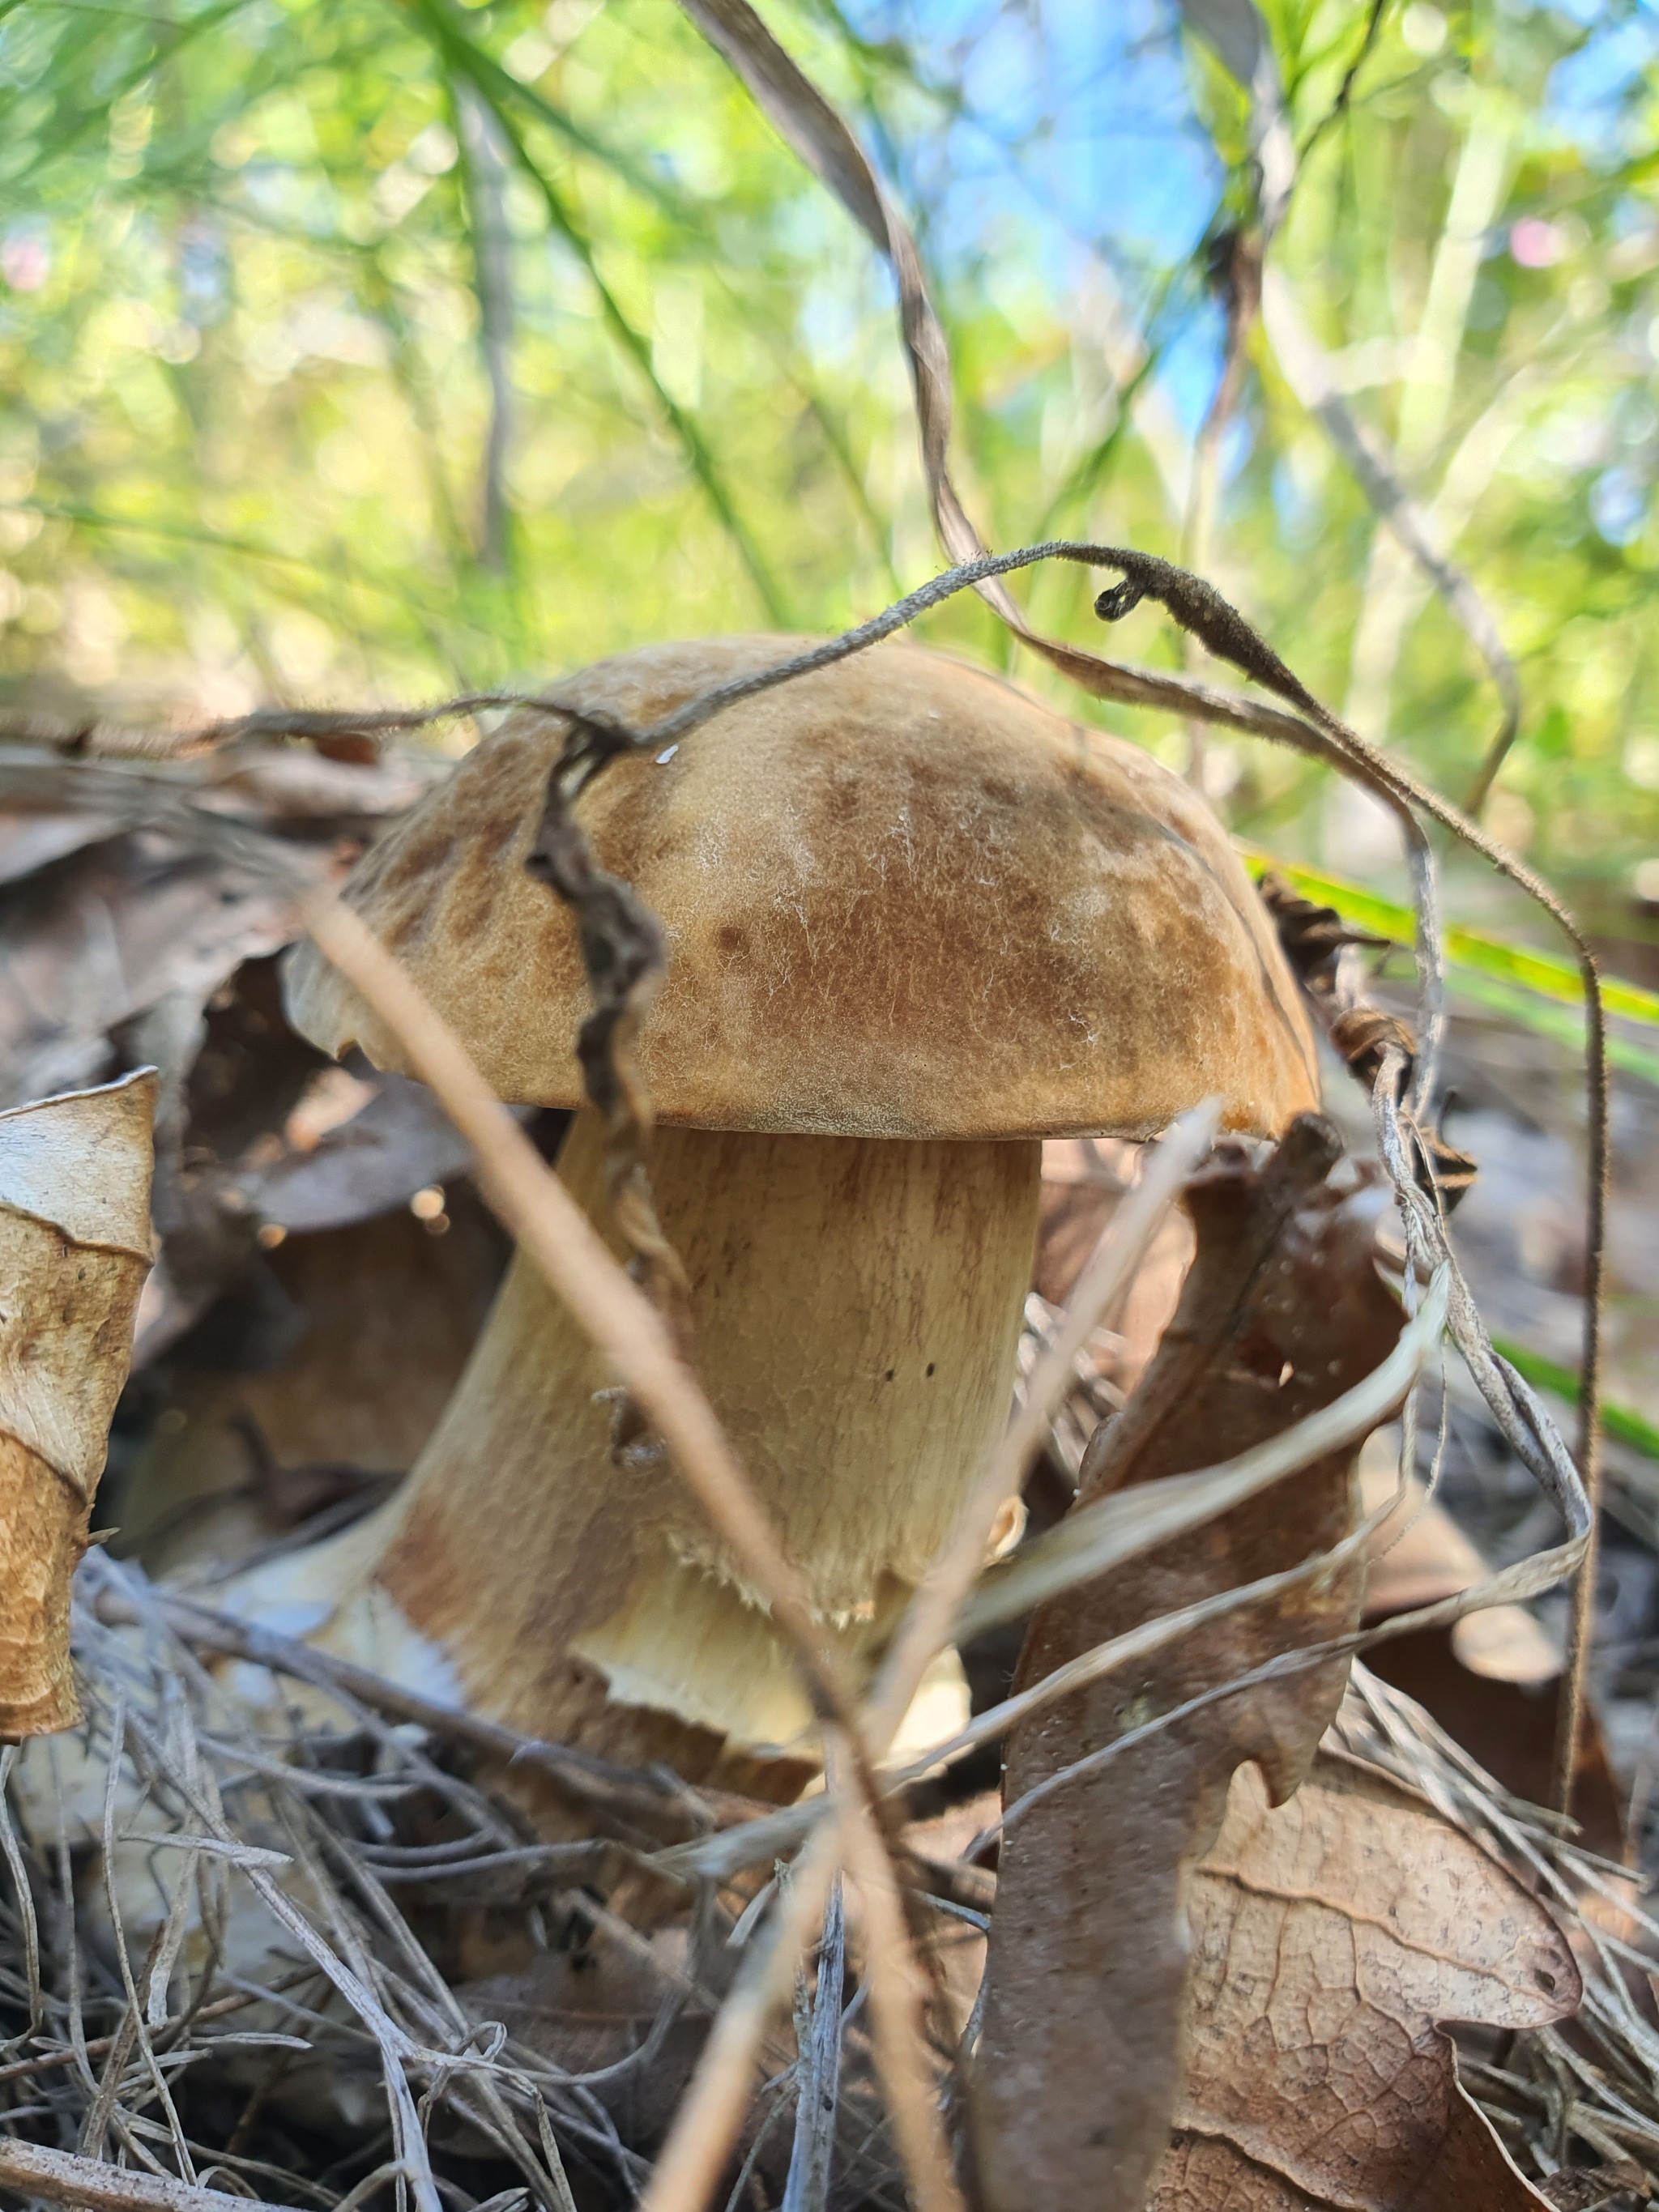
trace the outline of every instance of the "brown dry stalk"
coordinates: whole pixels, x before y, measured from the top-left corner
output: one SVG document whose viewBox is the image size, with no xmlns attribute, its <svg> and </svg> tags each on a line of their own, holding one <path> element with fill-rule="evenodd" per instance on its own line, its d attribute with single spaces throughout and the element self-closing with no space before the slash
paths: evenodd
<svg viewBox="0 0 1659 2212">
<path fill-rule="evenodd" d="M 749 1958 L 715 2023 L 640 2202 L 640 2212 L 701 2212 L 720 2178 L 756 2086 L 755 2059 L 769 2023 L 793 1984 L 798 1962 L 819 1925 L 841 1855 L 839 1823 L 824 1822 L 795 1860 L 787 1883 L 764 1931 L 751 1941 Z"/>
<path fill-rule="evenodd" d="M 30 2198 L 96 2212 L 282 2212 L 249 2197 L 204 2188 L 164 2175 L 137 2172 L 40 2145 L 0 2138 L 0 2189 Z"/>
<path fill-rule="evenodd" d="M 842 1796 L 841 1842 L 865 1908 L 865 1948 L 876 2054 L 914 2212 L 965 2212 L 963 2199 L 956 2182 L 942 2129 L 934 2069 L 929 2065 L 925 2028 L 925 1985 L 908 1935 L 892 1863 L 868 1807 L 849 1790 Z"/>
<path fill-rule="evenodd" d="M 314 942 L 394 1033 L 474 1152 L 483 1188 L 505 1225 L 587 1330 L 667 1446 L 678 1468 L 767 1599 L 776 1621 L 793 1639 L 820 1716 L 836 1721 L 848 1747 L 847 1789 L 860 1792 L 878 1854 L 884 1810 L 866 1759 L 856 1696 L 843 1660 L 821 1632 L 798 1576 L 761 1509 L 702 1390 L 679 1356 L 669 1322 L 614 1260 L 587 1219 L 482 1078 L 456 1036 L 395 958 L 332 893 L 313 891 L 306 902 L 306 923 Z M 901 1923 L 898 1942 L 872 1945 L 869 1962 L 873 1995 L 892 2031 L 878 2039 L 878 2060 L 896 2125 L 917 2077 L 927 2075 L 926 2047 L 915 2022 L 916 2051 L 897 2081 L 885 2077 L 894 2053 L 911 2031 L 903 1990 L 912 1953 Z M 926 2147 L 915 2146 L 924 2162 L 911 2181 L 927 2188 L 933 2212 L 947 2212 Z M 785 1962 L 786 1986 L 824 1899 L 819 1893 Z M 760 2033 L 771 2014 L 769 2002 L 756 2008 Z"/>
</svg>

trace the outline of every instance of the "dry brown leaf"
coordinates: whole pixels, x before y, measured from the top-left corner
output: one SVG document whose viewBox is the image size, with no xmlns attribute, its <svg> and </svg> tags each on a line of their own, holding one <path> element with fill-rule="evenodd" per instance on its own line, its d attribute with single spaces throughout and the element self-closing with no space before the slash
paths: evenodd
<svg viewBox="0 0 1659 2212">
<path fill-rule="evenodd" d="M 1148 2212 L 1428 2212 L 1443 2206 L 1477 2212 L 1519 2212 L 1547 2203 L 1512 2164 L 1486 2122 L 1457 2085 L 1454 2047 L 1437 2023 L 1452 2021 L 1521 2031 L 1571 2014 L 1579 2001 L 1580 1982 L 1567 1942 L 1540 1905 L 1472 1840 L 1382 1776 L 1327 1756 L 1294 1798 L 1274 1810 L 1254 1767 L 1235 1776 L 1221 1832 L 1192 1884 L 1188 2069 L 1175 2132 L 1148 2200 Z"/>
<path fill-rule="evenodd" d="M 1415 1609 L 1470 1589 L 1493 1571 L 1479 1547 L 1437 1498 L 1429 1497 L 1420 1479 L 1410 1476 L 1401 1499 L 1378 1529 L 1367 1579 L 1366 1613 L 1368 1622 Z M 1524 1606 L 1498 1604 L 1464 1617 L 1449 1631 L 1452 1648 L 1461 1663 L 1484 1679 L 1534 1688 L 1556 1680 L 1562 1668 L 1561 1646 Z M 1363 1454 L 1360 1472 L 1362 1501 L 1367 1513 L 1388 1507 L 1397 1491 L 1397 1449 L 1394 1439 L 1380 1433 Z"/>
<path fill-rule="evenodd" d="M 250 1283 L 267 1289 L 275 1313 L 253 1297 L 222 1299 L 211 1320 L 154 1371 L 167 1409 L 131 1466 L 123 1499 L 123 1550 L 140 1555 L 150 1573 L 202 1572 L 238 1562 L 322 1512 L 332 1528 L 374 1502 L 415 1462 L 460 1376 L 502 1271 L 505 1240 L 466 1183 L 447 1193 L 444 1234 L 434 1237 L 405 1206 L 371 1220 L 292 1237 L 261 1257 Z"/>
<path fill-rule="evenodd" d="M 92 1498 L 105 1462 L 109 1425 L 130 1365 L 135 1310 L 152 1258 L 149 1211 L 156 1079 L 149 1070 L 97 1090 L 70 1093 L 0 1114 L 0 1740 L 15 1740 L 70 1727 L 80 1718 L 69 1658 L 69 1583 L 87 1542 Z"/>
<path fill-rule="evenodd" d="M 291 895 L 210 854 L 190 851 L 151 832 L 138 832 L 100 842 L 9 888 L 0 929 L 0 1098 L 10 1105 L 95 1079 L 111 1066 L 110 1033 L 159 1006 L 198 1011 L 242 961 L 273 953 L 293 938 L 298 927 Z"/>
<path fill-rule="evenodd" d="M 1183 1893 L 1223 1814 L 1231 1774 L 1245 1759 L 1261 1763 L 1277 1799 L 1296 1789 L 1340 1697 L 1346 1668 L 1328 1663 L 1219 1702 L 1013 1814 L 1003 1845 L 973 2099 L 975 2149 L 992 2212 L 1138 2212 L 1166 2138 L 1177 2087 L 1187 1950 Z M 1350 1203 L 1358 1182 L 1328 1123 L 1304 1116 L 1260 1170 L 1240 1146 L 1227 1147 L 1188 1193 L 1199 1244 L 1175 1320 L 1128 1406 L 1097 1435 L 1085 1459 L 1079 1505 L 1122 1486 L 1201 1467 L 1279 1433 L 1370 1374 L 1395 1346 L 1401 1319 L 1372 1264 L 1370 1208 Z M 1302 1562 L 1339 1541 L 1354 1524 L 1354 1446 L 1346 1446 L 1127 1568 L 1052 1599 L 1036 1613 L 1016 1683 L 1020 1688 L 1143 1621 Z M 1010 1737 L 1005 1794 L 1008 1807 L 1103 1745 L 1288 1648 L 1319 1642 L 1358 1623 L 1360 1577 L 1352 1566 L 1215 1622 L 1132 1672 L 1111 1676 L 1032 1718 Z"/>
</svg>

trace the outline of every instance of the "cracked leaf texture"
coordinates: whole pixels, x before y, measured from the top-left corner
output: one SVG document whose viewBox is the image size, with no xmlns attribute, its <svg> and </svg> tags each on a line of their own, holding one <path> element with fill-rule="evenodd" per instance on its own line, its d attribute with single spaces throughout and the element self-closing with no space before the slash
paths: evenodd
<svg viewBox="0 0 1659 2212">
<path fill-rule="evenodd" d="M 1223 1826 L 1193 1886 L 1187 2075 L 1175 2131 L 1148 2199 L 1148 2212 L 1514 2212 L 1544 2205 L 1457 2083 L 1454 2045 L 1439 2024 L 1454 2021 L 1519 2031 L 1571 2014 L 1580 1999 L 1579 1978 L 1565 1940 L 1542 1907 L 1476 1844 L 1385 1778 L 1326 1754 L 1298 1794 L 1275 1809 L 1254 1765 L 1235 1774 Z"/>
</svg>

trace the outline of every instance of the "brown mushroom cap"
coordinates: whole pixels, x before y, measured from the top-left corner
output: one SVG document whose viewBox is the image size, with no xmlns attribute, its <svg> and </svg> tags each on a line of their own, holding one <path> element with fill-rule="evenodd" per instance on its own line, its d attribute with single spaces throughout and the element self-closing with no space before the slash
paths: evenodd
<svg viewBox="0 0 1659 2212">
<path fill-rule="evenodd" d="M 643 1067 L 659 1119 L 696 1127 L 899 1138 L 981 1139 L 1103 1132 L 1146 1136 L 1206 1095 L 1221 1097 L 1227 1126 L 1270 1134 L 1319 1097 L 1311 1035 L 1270 923 L 1224 832 L 1201 799 L 1131 744 L 1072 722 L 989 672 L 896 641 L 727 708 L 664 757 L 629 756 L 610 765 L 576 809 L 602 866 L 632 883 L 666 927 L 669 973 L 641 1035 Z M 347 895 L 459 1030 L 499 1096 L 514 1102 L 573 1107 L 584 1097 L 573 1040 L 589 1003 L 572 916 L 522 866 L 564 731 L 558 719 L 520 712 L 486 740 L 370 853 Z M 559 686 L 560 697 L 647 726 L 710 685 L 790 656 L 803 641 L 760 635 L 657 646 L 595 665 Z M 309 946 L 295 958 L 289 994 L 295 1024 L 337 1055 L 356 1042 L 380 1066 L 406 1066 L 398 1045 Z"/>
</svg>

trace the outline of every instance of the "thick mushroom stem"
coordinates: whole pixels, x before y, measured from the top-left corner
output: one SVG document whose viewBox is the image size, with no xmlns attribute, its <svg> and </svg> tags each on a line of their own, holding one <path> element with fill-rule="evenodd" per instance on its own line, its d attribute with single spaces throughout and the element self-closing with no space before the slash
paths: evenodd
<svg viewBox="0 0 1659 2212">
<path fill-rule="evenodd" d="M 651 1164 L 659 1212 L 688 1270 L 699 1373 L 823 1617 L 840 1629 L 854 1659 L 878 1644 L 948 1533 L 975 1467 L 1006 1418 L 1037 1218 L 1041 1146 L 1034 1142 L 912 1141 L 668 1130 L 658 1133 Z M 611 1457 L 611 1376 L 574 1322 L 520 1256 L 443 1419 L 396 1499 L 336 1544 L 335 1589 L 395 1612 L 442 1651 L 471 1706 L 526 1731 L 632 1758 L 668 1759 L 687 1777 L 793 1796 L 814 1758 L 811 1715 L 784 1644 L 668 1463 Z M 605 1223 L 604 1129 L 586 1112 L 574 1125 L 558 1171 L 592 1218 Z"/>
</svg>

